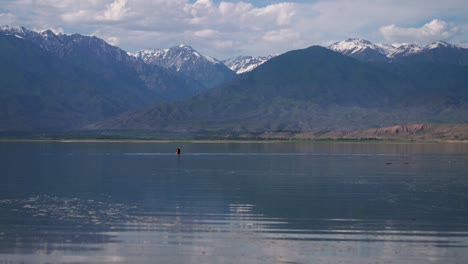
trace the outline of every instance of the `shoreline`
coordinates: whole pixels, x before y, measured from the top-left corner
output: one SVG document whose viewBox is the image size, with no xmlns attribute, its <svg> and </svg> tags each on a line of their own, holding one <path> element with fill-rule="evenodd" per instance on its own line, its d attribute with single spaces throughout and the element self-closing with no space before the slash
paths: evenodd
<svg viewBox="0 0 468 264">
<path fill-rule="evenodd" d="M 285 138 L 273 139 L 198 139 L 141 139 L 137 138 L 113 139 L 108 139 L 94 138 L 86 139 L 72 138 L 68 139 L 58 138 L 44 138 L 40 139 L 32 138 L 0 138 L 0 143 L 17 142 L 25 142 L 38 143 L 42 142 L 61 143 L 207 143 L 205 144 L 214 143 L 237 143 L 241 144 L 252 143 L 298 143 L 346 143 L 353 144 L 362 143 L 385 144 L 464 144 L 468 144 L 468 140 L 438 139 L 394 139 L 396 138 L 386 139 L 377 138 L 375 139 L 354 139 L 350 138 L 326 139 L 297 139 L 293 138 L 289 139 Z"/>
<path fill-rule="evenodd" d="M 66 143 L 77 142 L 105 142 L 160 143 L 181 142 L 204 143 L 273 143 L 296 142 L 300 143 L 304 142 L 353 143 L 403 143 L 407 144 L 424 143 L 446 143 L 463 144 L 468 143 L 468 124 L 421 124 L 398 125 L 387 127 L 381 127 L 362 130 L 345 130 L 299 131 L 231 131 L 226 130 L 212 131 L 171 131 L 163 130 L 157 131 L 141 130 L 102 130 L 82 131 L 78 130 L 62 131 L 44 131 L 40 132 L 30 131 L 0 131 L 0 142 L 27 142 L 62 142 Z"/>
</svg>

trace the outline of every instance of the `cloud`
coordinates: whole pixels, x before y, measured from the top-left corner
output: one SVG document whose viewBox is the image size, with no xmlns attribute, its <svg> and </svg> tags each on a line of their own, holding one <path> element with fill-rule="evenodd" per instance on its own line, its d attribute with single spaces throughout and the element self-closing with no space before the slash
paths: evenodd
<svg viewBox="0 0 468 264">
<path fill-rule="evenodd" d="M 464 0 L 416 0 L 412 1 L 402 0 L 387 1 L 383 0 L 322 0 L 306 1 L 302 0 L 268 1 L 239 0 L 81 0 L 3 0 L 0 6 L 0 23 L 26 27 L 34 29 L 60 28 L 66 33 L 94 34 L 131 52 L 145 48 L 165 48 L 183 43 L 191 45 L 202 53 L 222 59 L 239 55 L 266 55 L 270 53 L 280 53 L 290 50 L 352 37 L 361 37 L 375 42 L 388 41 L 408 41 L 442 39 L 457 43 L 468 41 L 468 3 Z M 401 25 L 418 25 L 415 27 L 405 27 Z M 434 22 L 433 18 L 444 18 Z"/>
<path fill-rule="evenodd" d="M 105 41 L 114 46 L 115 46 L 119 44 L 120 40 L 118 37 L 108 37 L 104 40 L 107 40 Z"/>
<path fill-rule="evenodd" d="M 236 45 L 238 45 L 233 41 L 217 41 L 219 40 L 213 42 L 214 46 L 215 47 L 219 49 L 226 49 L 226 48 L 230 49 Z"/>
<path fill-rule="evenodd" d="M 128 0 L 114 0 L 111 2 L 101 0 L 91 1 L 78 1 L 81 3 L 77 4 L 72 2 L 58 3 L 56 5 L 54 0 L 47 0 L 51 6 L 60 9 L 64 13 L 60 16 L 65 23 L 71 23 L 69 24 L 77 23 L 98 24 L 102 22 L 120 21 L 124 19 L 130 10 L 127 7 Z"/>
<path fill-rule="evenodd" d="M 0 13 L 0 24 L 3 25 L 9 25 L 15 23 L 16 23 L 17 19 L 16 16 L 10 13 Z"/>
<path fill-rule="evenodd" d="M 460 33 L 460 29 L 457 25 L 450 23 L 437 19 L 433 19 L 433 20 L 429 22 L 418 28 L 413 27 L 409 27 L 405 28 L 394 25 L 394 24 L 382 27 L 379 30 L 380 32 L 387 40 L 397 42 L 418 42 L 423 43 L 435 41 L 440 40 L 449 40 L 456 36 Z"/>
<path fill-rule="evenodd" d="M 64 13 L 61 17 L 65 23 L 81 23 L 86 21 L 90 21 L 90 19 L 92 16 L 90 12 L 86 10 L 80 10 L 72 12 Z"/>
<path fill-rule="evenodd" d="M 296 32 L 291 30 L 285 29 L 281 29 L 283 30 L 277 30 L 266 32 L 262 37 L 262 39 L 268 42 L 275 43 L 290 43 L 295 41 L 299 41 L 300 37 L 300 35 Z"/>
<path fill-rule="evenodd" d="M 122 19 L 126 14 L 128 10 L 128 8 L 126 8 L 127 2 L 127 0 L 115 0 L 115 1 L 108 5 L 102 17 L 98 17 L 98 19 L 105 20 L 116 21 Z"/>
<path fill-rule="evenodd" d="M 194 36 L 202 38 L 211 38 L 215 37 L 219 35 L 219 32 L 215 30 L 209 29 L 206 29 L 197 31 L 193 32 Z"/>
</svg>

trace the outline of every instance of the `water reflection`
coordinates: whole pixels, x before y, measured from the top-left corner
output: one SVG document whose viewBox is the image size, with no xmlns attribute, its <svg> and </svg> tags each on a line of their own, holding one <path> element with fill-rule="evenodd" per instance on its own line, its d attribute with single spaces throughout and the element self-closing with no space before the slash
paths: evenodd
<svg viewBox="0 0 468 264">
<path fill-rule="evenodd" d="M 468 236 L 467 183 L 466 174 L 468 164 L 467 145 L 422 144 L 408 145 L 376 144 L 177 144 L 184 151 L 180 158 L 173 154 L 176 144 L 36 143 L 1 143 L 0 147 L 1 169 L 5 173 L 0 184 L 0 259 L 14 262 L 120 262 L 147 263 L 156 260 L 173 263 L 268 263 L 275 262 L 384 263 L 390 260 L 397 263 L 448 263 L 454 263 L 467 256 Z"/>
</svg>

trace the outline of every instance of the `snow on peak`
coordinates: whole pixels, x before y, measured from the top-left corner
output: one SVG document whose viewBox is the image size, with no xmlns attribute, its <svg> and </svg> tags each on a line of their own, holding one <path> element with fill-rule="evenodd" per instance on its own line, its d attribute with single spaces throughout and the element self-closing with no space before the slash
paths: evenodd
<svg viewBox="0 0 468 264">
<path fill-rule="evenodd" d="M 222 61 L 225 65 L 238 74 L 240 74 L 251 71 L 257 67 L 264 63 L 270 59 L 276 56 L 277 55 L 270 55 L 266 56 L 260 56 L 256 57 L 250 56 L 240 56 Z"/>
<path fill-rule="evenodd" d="M 221 64 L 221 62 L 214 58 L 210 56 L 206 56 L 205 54 L 204 58 L 210 62 L 214 64 Z"/>
<path fill-rule="evenodd" d="M 444 41 L 439 41 L 432 43 L 426 46 L 425 49 L 432 49 L 444 47 L 447 48 L 457 48 L 457 46 L 455 45 L 453 45 Z"/>
<path fill-rule="evenodd" d="M 358 38 L 348 38 L 347 40 L 336 42 L 328 47 L 330 49 L 341 53 L 346 55 L 350 55 L 358 53 L 363 51 L 366 49 L 370 49 L 375 50 L 384 55 L 386 55 L 390 53 L 389 47 L 382 45 L 377 45 L 367 40 L 362 39 Z"/>
<path fill-rule="evenodd" d="M 192 61 L 190 62 L 195 63 L 195 61 L 206 61 L 213 64 L 221 64 L 221 62 L 214 58 L 209 56 L 203 55 L 199 52 L 194 49 L 190 46 L 183 44 L 179 45 L 171 48 L 167 50 L 166 49 L 167 56 L 172 57 L 176 57 L 183 58 L 183 60 L 188 61 Z"/>
<path fill-rule="evenodd" d="M 350 42 L 358 44 L 368 45 L 372 45 L 373 44 L 369 41 L 364 39 L 358 38 L 349 38 L 345 41 L 348 42 Z"/>
<path fill-rule="evenodd" d="M 24 34 L 25 31 L 28 31 L 23 27 L 16 27 L 7 25 L 3 25 L 1 26 L 0 27 L 0 31 L 1 31 L 12 34 Z"/>
<path fill-rule="evenodd" d="M 363 52 L 369 49 L 376 51 L 387 58 L 390 61 L 404 57 L 410 56 L 416 54 L 434 49 L 444 48 L 457 49 L 462 49 L 462 47 L 448 43 L 444 41 L 438 41 L 428 45 L 424 46 L 419 45 L 416 43 L 412 43 L 384 44 L 374 44 L 369 41 L 362 39 L 354 38 L 350 38 L 343 41 L 337 42 L 327 47 L 330 49 L 338 52 L 344 55 L 355 57 L 361 56 Z M 373 58 L 372 55 L 364 54 L 364 59 L 370 60 Z"/>
<path fill-rule="evenodd" d="M 35 31 L 29 30 L 23 27 L 17 27 L 5 25 L 0 27 L 0 33 L 6 35 L 10 35 L 20 39 L 29 39 L 42 40 L 47 41 L 47 35 L 42 34 L 44 33 L 39 33 Z"/>
<path fill-rule="evenodd" d="M 53 38 L 57 36 L 53 31 L 49 30 L 46 30 L 39 33 L 45 40 L 46 40 L 50 38 Z"/>
<path fill-rule="evenodd" d="M 128 55 L 129 55 L 136 58 L 141 60 L 146 63 L 152 63 L 155 58 L 165 57 L 163 56 L 166 54 L 167 50 L 161 50 L 143 49 L 145 50 L 141 50 L 135 53 L 128 53 Z"/>
<path fill-rule="evenodd" d="M 152 50 L 142 50 L 135 53 L 129 53 L 133 56 L 143 61 L 148 64 L 153 64 L 161 66 L 167 68 L 174 68 L 179 71 L 186 64 L 197 64 L 202 63 L 221 64 L 221 62 L 212 57 L 203 55 L 188 45 L 181 44 L 168 49 Z"/>
<path fill-rule="evenodd" d="M 391 44 L 393 45 L 385 44 L 374 44 L 369 41 L 363 39 L 355 38 L 350 38 L 341 42 L 336 42 L 328 47 L 330 49 L 341 53 L 350 56 L 357 55 L 366 50 L 369 49 L 375 50 L 389 59 L 393 59 L 397 57 L 403 57 L 419 53 L 425 50 L 440 48 L 459 48 L 461 47 L 442 41 L 438 41 L 431 44 L 425 46 L 421 46 L 415 43 L 409 43 Z"/>
<path fill-rule="evenodd" d="M 392 45 L 394 48 L 393 52 L 391 52 L 388 56 L 389 58 L 393 58 L 399 56 L 406 56 L 414 54 L 421 52 L 423 48 L 419 45 L 415 43 L 401 43 L 397 44 L 392 44 Z"/>
</svg>

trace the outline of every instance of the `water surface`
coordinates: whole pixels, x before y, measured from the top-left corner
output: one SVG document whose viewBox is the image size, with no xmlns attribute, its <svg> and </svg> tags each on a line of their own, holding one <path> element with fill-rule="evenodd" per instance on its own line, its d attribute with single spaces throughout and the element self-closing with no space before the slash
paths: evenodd
<svg viewBox="0 0 468 264">
<path fill-rule="evenodd" d="M 464 263 L 468 256 L 468 144 L 276 143 L 114 143 L 2 142 L 0 146 L 0 263 Z M 182 156 L 174 155 L 176 147 L 182 148 Z"/>
</svg>

